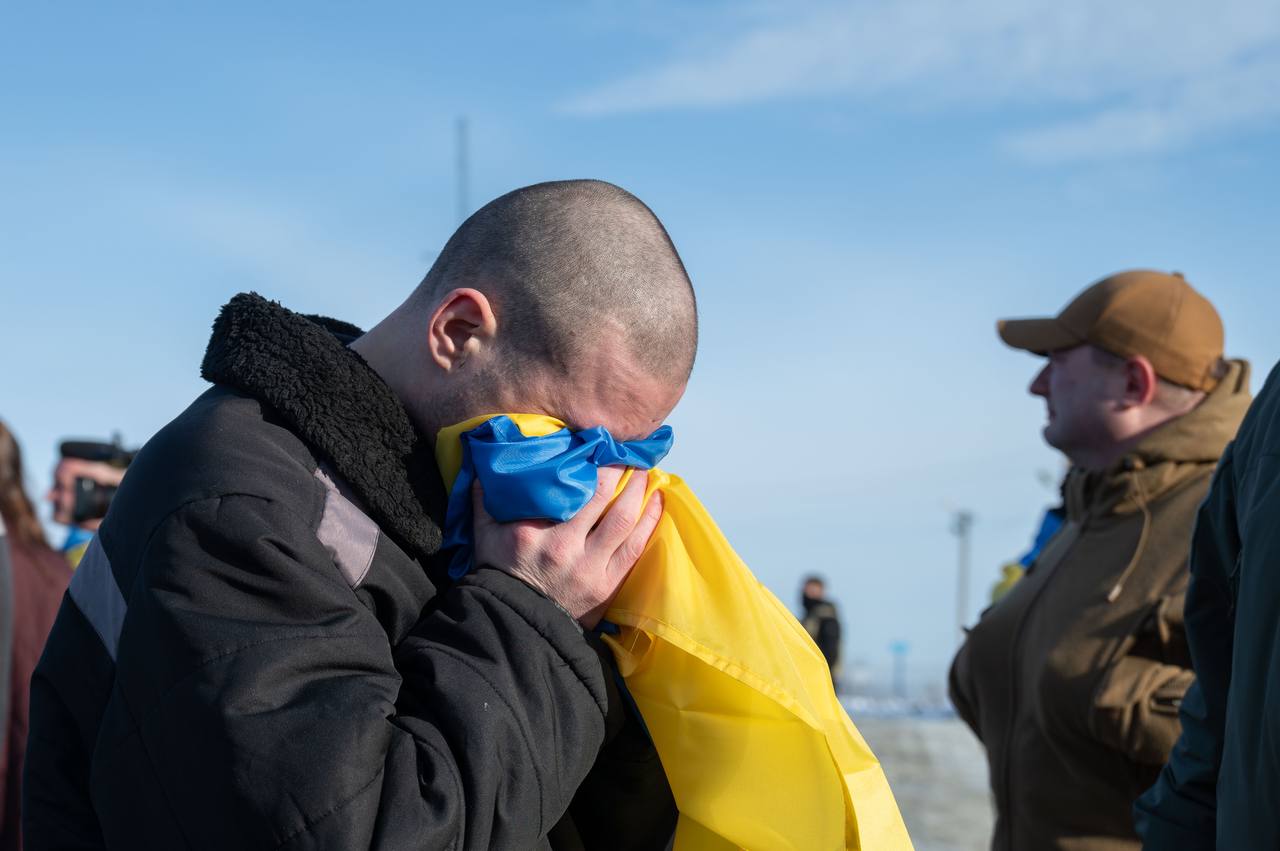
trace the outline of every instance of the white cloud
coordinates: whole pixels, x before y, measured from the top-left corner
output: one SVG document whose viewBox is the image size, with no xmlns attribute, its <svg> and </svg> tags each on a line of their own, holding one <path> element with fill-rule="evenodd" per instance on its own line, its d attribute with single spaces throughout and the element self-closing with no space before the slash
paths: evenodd
<svg viewBox="0 0 1280 851">
<path fill-rule="evenodd" d="M 1269 58 L 1265 61 L 1252 62 L 1184 83 L 1164 97 L 1137 97 L 1130 103 L 1090 112 L 1078 118 L 1013 134 L 1004 140 L 1004 147 L 1025 159 L 1041 162 L 1058 162 L 1080 159 L 1143 154 L 1185 146 L 1204 136 L 1260 123 L 1280 116 L 1280 58 Z"/>
<path fill-rule="evenodd" d="M 1201 135 L 1276 115 L 1280 94 L 1280 4 L 1272 0 L 1176 0 L 1122 3 L 1100 0 L 865 0 L 837 5 L 783 4 L 732 32 L 686 44 L 674 59 L 578 94 L 562 105 L 570 113 L 602 114 L 678 108 L 730 106 L 793 97 L 831 96 L 891 99 L 896 107 L 938 109 L 1065 106 L 1078 114 L 1073 121 L 1022 131 L 1006 140 L 1009 150 L 1034 159 L 1068 159 L 1154 151 L 1189 142 Z"/>
</svg>

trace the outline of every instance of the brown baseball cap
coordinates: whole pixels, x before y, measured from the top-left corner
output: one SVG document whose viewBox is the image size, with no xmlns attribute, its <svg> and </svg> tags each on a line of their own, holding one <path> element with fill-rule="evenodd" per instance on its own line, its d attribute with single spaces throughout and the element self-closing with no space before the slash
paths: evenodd
<svg viewBox="0 0 1280 851">
<path fill-rule="evenodd" d="M 1215 387 L 1224 348 L 1224 328 L 1215 307 L 1178 273 L 1167 273 L 1149 270 L 1130 270 L 1104 278 L 1084 290 L 1054 318 L 1001 319 L 997 324 L 998 334 L 1007 345 L 1042 355 L 1088 343 L 1122 357 L 1145 356 L 1162 379 L 1205 392 Z"/>
</svg>

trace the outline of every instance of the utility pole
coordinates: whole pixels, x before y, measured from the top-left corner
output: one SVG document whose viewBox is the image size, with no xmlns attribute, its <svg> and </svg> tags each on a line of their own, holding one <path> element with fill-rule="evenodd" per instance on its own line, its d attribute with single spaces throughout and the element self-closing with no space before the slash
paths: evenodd
<svg viewBox="0 0 1280 851">
<path fill-rule="evenodd" d="M 969 612 L 970 560 L 971 532 L 974 521 L 974 514 L 967 510 L 958 510 L 953 515 L 951 532 L 957 537 L 958 548 L 957 558 L 956 628 L 958 636 L 963 640 L 964 628 Z"/>
<path fill-rule="evenodd" d="M 458 219 L 460 225 L 470 215 L 469 195 L 469 155 L 468 122 L 466 116 L 458 116 L 456 123 L 456 196 Z"/>
<path fill-rule="evenodd" d="M 895 698 L 905 700 L 907 696 L 906 673 L 906 662 L 910 647 L 909 642 L 898 640 L 890 643 L 890 652 L 893 658 L 892 691 Z"/>
</svg>

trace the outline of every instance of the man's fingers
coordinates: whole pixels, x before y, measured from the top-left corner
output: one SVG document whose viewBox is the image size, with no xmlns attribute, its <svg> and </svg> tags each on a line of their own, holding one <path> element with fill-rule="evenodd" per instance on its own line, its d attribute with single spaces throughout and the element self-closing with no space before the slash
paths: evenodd
<svg viewBox="0 0 1280 851">
<path fill-rule="evenodd" d="M 655 492 L 650 498 L 640 518 L 610 562 L 609 566 L 611 577 L 615 576 L 619 587 L 626 576 L 644 552 L 661 519 L 663 511 L 663 498 L 661 492 Z"/>
<path fill-rule="evenodd" d="M 661 495 L 655 494 L 646 502 L 648 472 L 635 470 L 621 492 L 616 489 L 625 469 L 606 466 L 598 470 L 598 486 L 591 500 L 571 521 L 561 524 L 546 520 L 526 520 L 504 524 L 497 522 L 483 506 L 484 491 L 478 481 L 472 486 L 471 495 L 476 536 L 476 562 L 497 566 L 543 592 L 588 626 L 597 621 L 646 547 L 659 522 L 662 511 Z"/>
<path fill-rule="evenodd" d="M 626 469 L 618 467 L 599 467 L 597 473 L 597 488 L 591 499 L 566 525 L 577 528 L 580 536 L 585 537 L 588 531 L 594 527 L 606 510 L 616 491 L 617 485 Z"/>
<path fill-rule="evenodd" d="M 599 554 L 606 560 L 624 543 L 639 519 L 644 507 L 644 495 L 647 484 L 647 472 L 636 469 L 621 493 L 609 508 L 594 530 L 588 535 L 587 546 L 589 550 Z"/>
</svg>

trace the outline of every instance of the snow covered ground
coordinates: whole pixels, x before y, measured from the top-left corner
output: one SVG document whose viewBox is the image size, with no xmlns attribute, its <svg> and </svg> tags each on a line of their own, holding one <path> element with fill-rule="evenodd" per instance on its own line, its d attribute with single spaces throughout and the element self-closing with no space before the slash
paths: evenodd
<svg viewBox="0 0 1280 851">
<path fill-rule="evenodd" d="M 954 718 L 918 717 L 871 717 L 854 712 L 852 718 L 883 766 L 911 835 L 916 851 L 981 851 L 988 848 L 993 820 L 990 805 L 985 754 L 964 723 Z"/>
</svg>

